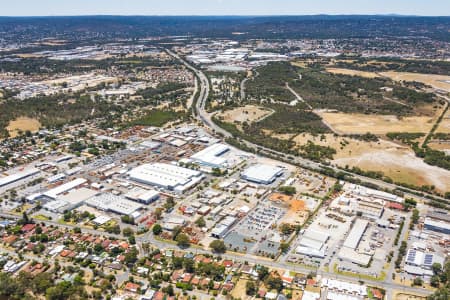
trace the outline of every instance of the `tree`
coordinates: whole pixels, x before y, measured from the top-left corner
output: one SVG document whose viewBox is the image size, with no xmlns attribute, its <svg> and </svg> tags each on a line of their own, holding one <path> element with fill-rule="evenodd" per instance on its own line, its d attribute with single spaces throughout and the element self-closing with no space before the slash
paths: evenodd
<svg viewBox="0 0 450 300">
<path fill-rule="evenodd" d="M 279 191 L 287 195 L 291 196 L 296 194 L 296 188 L 292 186 L 281 186 L 279 189 Z"/>
<path fill-rule="evenodd" d="M 295 229 L 292 225 L 285 223 L 284 223 L 280 225 L 280 231 L 283 233 L 281 234 L 287 235 L 291 234 Z"/>
<path fill-rule="evenodd" d="M 282 279 L 278 276 L 269 275 L 264 281 L 265 285 L 270 289 L 268 290 L 275 289 L 279 292 L 283 287 L 283 283 Z"/>
<path fill-rule="evenodd" d="M 289 248 L 289 244 L 287 243 L 282 242 L 281 244 L 280 242 L 280 246 L 279 248 L 282 253 L 287 253 L 287 252 Z"/>
<path fill-rule="evenodd" d="M 124 236 L 127 236 L 128 237 L 134 234 L 134 232 L 132 228 L 128 227 L 124 228 L 122 232 Z"/>
<path fill-rule="evenodd" d="M 257 288 L 255 282 L 251 280 L 250 280 L 246 282 L 246 294 L 250 296 L 252 296 L 256 294 L 257 290 Z"/>
<path fill-rule="evenodd" d="M 203 227 L 207 224 L 206 223 L 203 217 L 199 217 L 195 222 L 195 224 L 199 227 Z"/>
<path fill-rule="evenodd" d="M 215 253 L 225 253 L 226 251 L 226 247 L 225 243 L 221 240 L 215 240 L 211 242 L 209 246 Z"/>
<path fill-rule="evenodd" d="M 182 248 L 186 248 L 190 246 L 190 241 L 189 237 L 185 234 L 183 233 L 181 233 L 177 235 L 176 240 L 178 246 Z"/>
<path fill-rule="evenodd" d="M 259 268 L 257 270 L 259 280 L 265 280 L 265 279 L 269 274 L 269 269 L 267 267 L 263 266 L 259 266 Z"/>
<path fill-rule="evenodd" d="M 152 229 L 153 234 L 156 235 L 160 235 L 162 232 L 162 228 L 160 224 L 155 224 Z"/>
<path fill-rule="evenodd" d="M 423 281 L 421 277 L 416 277 L 415 279 L 414 277 L 413 284 L 415 286 L 422 286 L 423 282 Z"/>
</svg>

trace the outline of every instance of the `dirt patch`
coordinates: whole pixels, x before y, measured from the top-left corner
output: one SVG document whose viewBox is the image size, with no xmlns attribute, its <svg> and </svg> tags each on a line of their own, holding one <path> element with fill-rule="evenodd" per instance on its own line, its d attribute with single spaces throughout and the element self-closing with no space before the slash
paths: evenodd
<svg viewBox="0 0 450 300">
<path fill-rule="evenodd" d="M 239 279 L 234 288 L 231 292 L 231 296 L 236 299 L 241 298 L 244 296 L 242 295 L 246 295 L 246 283 L 249 281 L 245 279 Z"/>
<path fill-rule="evenodd" d="M 294 137 L 290 135 L 276 135 L 275 137 L 282 139 L 291 139 L 298 145 L 305 145 L 309 140 L 316 144 L 331 147 L 335 149 L 336 153 L 332 162 L 342 167 L 348 166 L 361 168 L 365 170 L 380 171 L 395 181 L 409 183 L 417 185 L 434 185 L 439 191 L 446 191 L 450 190 L 450 171 L 429 165 L 423 162 L 423 160 L 415 156 L 414 152 L 407 147 L 393 142 L 381 139 L 377 142 L 367 142 L 328 134 L 315 136 L 308 134 L 301 134 Z"/>
<path fill-rule="evenodd" d="M 394 295 L 394 300 L 424 300 L 428 298 L 415 294 L 412 294 L 401 292 L 396 292 Z"/>
<path fill-rule="evenodd" d="M 380 75 L 391 78 L 392 80 L 399 81 L 413 81 L 420 82 L 433 87 L 437 89 L 446 90 L 444 91 L 450 92 L 450 76 L 430 74 L 422 74 L 403 72 L 399 72 L 390 71 L 386 72 L 379 73 Z"/>
<path fill-rule="evenodd" d="M 434 141 L 432 142 L 427 144 L 427 146 L 435 150 L 438 150 L 443 151 L 448 155 L 450 155 L 450 141 Z"/>
<path fill-rule="evenodd" d="M 338 74 L 354 76 L 358 76 L 368 78 L 374 78 L 381 77 L 381 76 L 374 72 L 362 71 L 349 69 L 341 68 L 326 68 L 326 71 L 333 74 Z"/>
<path fill-rule="evenodd" d="M 225 122 L 232 123 L 236 122 L 241 123 L 246 122 L 250 123 L 259 121 L 273 113 L 273 110 L 266 108 L 258 106 L 252 105 L 245 105 L 247 106 L 240 107 L 230 110 L 223 112 L 217 116 L 222 117 Z"/>
<path fill-rule="evenodd" d="M 41 126 L 41 123 L 36 119 L 25 117 L 20 117 L 12 121 L 10 121 L 6 129 L 8 130 L 10 137 L 15 137 L 19 134 L 19 130 L 20 131 L 24 132 L 28 130 L 32 132 L 35 132 L 39 130 Z"/>
<path fill-rule="evenodd" d="M 399 118 L 394 115 L 376 115 L 354 114 L 327 112 L 317 112 L 324 120 L 329 125 L 337 132 L 341 134 L 364 134 L 368 132 L 375 134 L 382 135 L 391 132 L 419 132 L 428 133 L 431 129 L 434 123 L 435 117 L 421 116 L 416 116 Z"/>
</svg>

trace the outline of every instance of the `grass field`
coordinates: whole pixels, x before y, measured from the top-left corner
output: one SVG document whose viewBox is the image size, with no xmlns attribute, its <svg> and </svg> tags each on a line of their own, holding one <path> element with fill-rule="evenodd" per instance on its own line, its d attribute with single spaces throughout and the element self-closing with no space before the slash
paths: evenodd
<svg viewBox="0 0 450 300">
<path fill-rule="evenodd" d="M 37 120 L 32 118 L 24 117 L 20 117 L 8 123 L 7 129 L 9 133 L 10 137 L 15 137 L 18 135 L 20 131 L 24 132 L 28 130 L 32 132 L 35 132 L 39 130 L 41 126 L 41 123 Z"/>
<path fill-rule="evenodd" d="M 327 125 L 331 126 L 335 131 L 341 134 L 364 134 L 368 132 L 379 135 L 385 134 L 389 132 L 421 132 L 426 133 L 430 131 L 435 121 L 435 117 L 421 116 L 415 116 L 399 118 L 399 117 L 392 115 L 376 115 L 354 114 L 327 112 L 317 112 L 323 118 Z"/>
</svg>

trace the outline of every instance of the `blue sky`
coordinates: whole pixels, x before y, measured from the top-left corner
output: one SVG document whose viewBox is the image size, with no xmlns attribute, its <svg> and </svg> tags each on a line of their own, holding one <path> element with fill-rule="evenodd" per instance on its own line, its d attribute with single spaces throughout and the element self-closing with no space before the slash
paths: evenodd
<svg viewBox="0 0 450 300">
<path fill-rule="evenodd" d="M 0 16 L 37 16 L 60 15 L 91 15 L 95 14 L 104 15 L 298 15 L 321 14 L 386 14 L 431 15 L 450 16 L 450 0 L 2 0 L 0 6 Z"/>
</svg>

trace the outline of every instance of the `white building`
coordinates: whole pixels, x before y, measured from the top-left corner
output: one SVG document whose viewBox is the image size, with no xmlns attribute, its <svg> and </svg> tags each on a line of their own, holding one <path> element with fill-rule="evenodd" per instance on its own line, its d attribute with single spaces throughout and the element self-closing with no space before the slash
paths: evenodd
<svg viewBox="0 0 450 300">
<path fill-rule="evenodd" d="M 30 168 L 25 170 L 24 170 L 8 176 L 0 178 L 0 187 L 6 186 L 7 185 L 24 179 L 31 176 L 38 174 L 41 171 L 38 169 L 34 168 Z"/>
<path fill-rule="evenodd" d="M 130 179 L 145 184 L 159 187 L 179 193 L 181 193 L 198 184 L 204 177 L 202 173 L 198 171 L 185 168 L 174 165 L 161 163 L 155 163 L 151 164 L 145 164 L 133 169 L 129 172 Z"/>
<path fill-rule="evenodd" d="M 88 180 L 82 178 L 78 178 L 76 179 L 56 187 L 50 190 L 49 190 L 43 194 L 45 196 L 52 199 L 56 199 L 58 196 L 71 190 L 86 183 L 87 181 Z"/>
<path fill-rule="evenodd" d="M 110 193 L 105 193 L 92 197 L 84 202 L 91 207 L 96 208 L 100 210 L 112 212 L 122 215 L 131 215 L 142 208 L 142 205 L 133 201 L 127 200 L 122 197 L 114 195 Z"/>
<path fill-rule="evenodd" d="M 241 175 L 242 178 L 249 181 L 261 184 L 269 184 L 274 182 L 277 178 L 283 174 L 283 169 L 280 167 L 268 165 L 261 164 L 257 164 L 250 167 L 245 170 Z"/>
<path fill-rule="evenodd" d="M 224 168 L 228 167 L 227 159 L 222 155 L 229 151 L 230 151 L 230 147 L 224 144 L 218 143 L 210 146 L 202 150 L 191 156 L 192 160 L 202 165 L 214 168 Z"/>
</svg>

